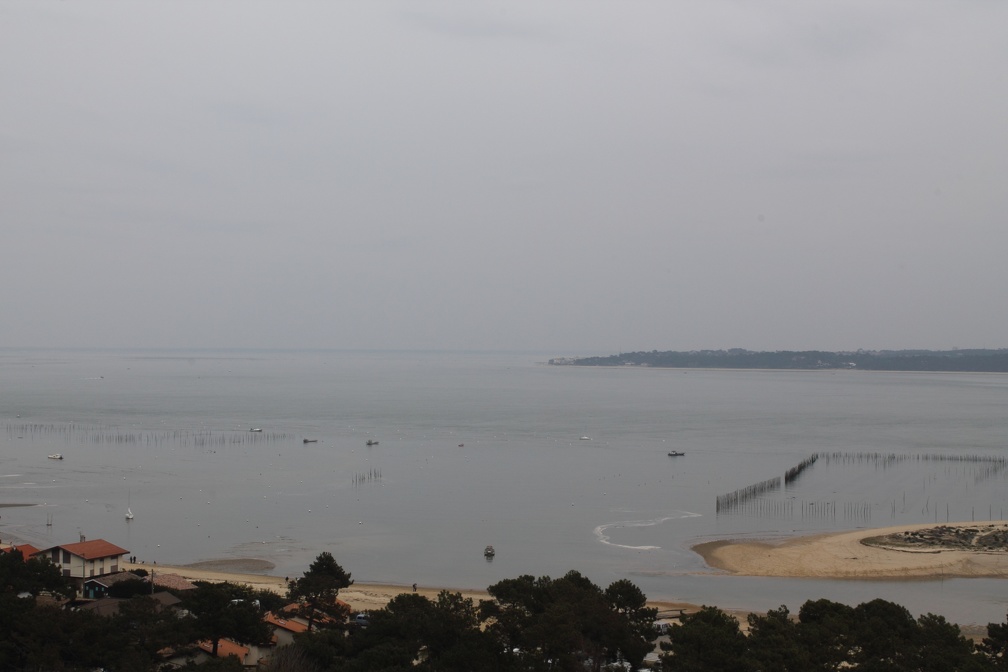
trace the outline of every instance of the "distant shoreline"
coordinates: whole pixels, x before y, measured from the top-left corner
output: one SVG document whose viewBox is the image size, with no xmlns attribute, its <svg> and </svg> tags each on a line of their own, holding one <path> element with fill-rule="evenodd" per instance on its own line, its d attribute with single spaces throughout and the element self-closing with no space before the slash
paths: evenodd
<svg viewBox="0 0 1008 672">
<path fill-rule="evenodd" d="M 818 369 L 808 368 L 804 369 L 796 368 L 743 368 L 721 367 L 665 367 L 641 365 L 637 366 L 607 366 L 587 364 L 563 364 L 562 366 L 573 368 L 609 368 L 627 370 L 642 370 L 679 371 L 683 373 L 696 372 L 716 372 L 720 371 L 744 373 L 750 372 L 757 373 L 771 372 L 801 374 L 811 374 L 819 372 L 827 372 L 834 373 L 842 371 L 858 372 L 854 369 Z M 941 374 L 968 373 L 978 375 L 1002 375 L 1008 371 L 965 371 L 943 370 L 923 370 L 875 369 L 861 371 L 867 373 Z M 552 366 L 547 361 L 542 366 Z"/>
<path fill-rule="evenodd" d="M 548 364 L 554 366 L 638 367 L 647 368 L 684 369 L 779 370 L 854 370 L 900 372 L 943 372 L 1008 373 L 1008 349 L 981 349 L 938 351 L 919 350 L 843 351 L 786 351 L 764 352 L 739 349 L 725 350 L 669 351 L 634 352 L 592 357 L 559 357 L 548 360 Z"/>
</svg>

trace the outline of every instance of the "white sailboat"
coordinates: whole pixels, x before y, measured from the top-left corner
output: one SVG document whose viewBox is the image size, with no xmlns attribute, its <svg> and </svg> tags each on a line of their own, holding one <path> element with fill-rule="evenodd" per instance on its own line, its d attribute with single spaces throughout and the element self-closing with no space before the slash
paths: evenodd
<svg viewBox="0 0 1008 672">
<path fill-rule="evenodd" d="M 131 511 L 131 507 L 130 503 L 131 493 L 128 492 L 128 505 L 127 512 L 125 515 L 125 519 L 128 521 L 133 519 L 135 514 Z"/>
</svg>

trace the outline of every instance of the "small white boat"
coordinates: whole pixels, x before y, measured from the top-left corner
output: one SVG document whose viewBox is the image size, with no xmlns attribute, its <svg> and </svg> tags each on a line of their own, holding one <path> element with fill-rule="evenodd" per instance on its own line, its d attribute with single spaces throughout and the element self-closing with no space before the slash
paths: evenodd
<svg viewBox="0 0 1008 672">
<path fill-rule="evenodd" d="M 578 438 L 580 439 L 578 440 L 586 441 L 591 440 L 590 437 L 586 436 L 582 436 Z"/>
<path fill-rule="evenodd" d="M 125 517 L 126 520 L 132 520 L 134 517 L 134 515 L 129 507 L 128 508 Z"/>
<path fill-rule="evenodd" d="M 62 460 L 63 459 L 63 455 L 59 453 L 55 453 L 57 454 L 52 454 L 48 455 L 48 459 L 58 460 Z"/>
<path fill-rule="evenodd" d="M 261 433 L 263 430 L 260 428 L 252 428 L 248 431 L 256 433 Z"/>
</svg>

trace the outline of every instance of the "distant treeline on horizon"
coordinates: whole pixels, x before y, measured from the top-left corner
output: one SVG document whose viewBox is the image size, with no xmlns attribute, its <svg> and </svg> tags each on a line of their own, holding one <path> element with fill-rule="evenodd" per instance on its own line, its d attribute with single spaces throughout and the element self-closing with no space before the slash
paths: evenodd
<svg viewBox="0 0 1008 672">
<path fill-rule="evenodd" d="M 594 357 L 561 357 L 548 360 L 550 365 L 593 366 L 638 366 L 664 368 L 792 369 L 796 370 L 841 369 L 888 371 L 952 371 L 975 372 L 1008 372 L 1008 349 L 961 349 L 945 351 L 915 350 L 891 350 L 835 352 L 821 351 L 789 351 L 761 352 L 742 349 L 727 350 L 665 351 L 636 352 Z"/>
</svg>

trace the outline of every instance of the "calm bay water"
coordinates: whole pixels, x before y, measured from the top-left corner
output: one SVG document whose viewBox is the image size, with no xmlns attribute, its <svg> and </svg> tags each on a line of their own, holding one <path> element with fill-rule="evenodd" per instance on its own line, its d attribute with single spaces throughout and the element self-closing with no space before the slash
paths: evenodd
<svg viewBox="0 0 1008 672">
<path fill-rule="evenodd" d="M 700 371 L 551 367 L 540 363 L 557 354 L 140 351 L 112 352 L 0 350 L 0 504 L 31 504 L 0 509 L 0 536 L 44 546 L 87 538 L 106 538 L 145 560 L 168 564 L 225 558 L 256 558 L 271 561 L 280 575 L 299 575 L 319 552 L 327 549 L 357 580 L 477 588 L 523 574 L 556 576 L 575 568 L 603 586 L 622 577 L 635 581 L 648 596 L 763 610 L 822 596 L 854 604 L 878 596 L 905 604 L 915 615 L 930 611 L 963 623 L 1003 621 L 1008 600 L 1003 580 L 841 582 L 727 577 L 710 571 L 688 547 L 698 541 L 721 537 L 766 536 L 934 521 L 1002 519 L 1008 506 L 1004 471 L 983 460 L 915 459 L 922 456 L 1005 457 L 1008 375 L 853 372 Z M 716 510 L 717 496 L 776 476 L 813 454 L 845 454 L 816 462 L 796 483 L 727 514 Z M 914 455 L 914 460 L 879 461 L 875 454 Z M 481 554 L 488 543 L 498 551 L 492 563 Z"/>
</svg>

